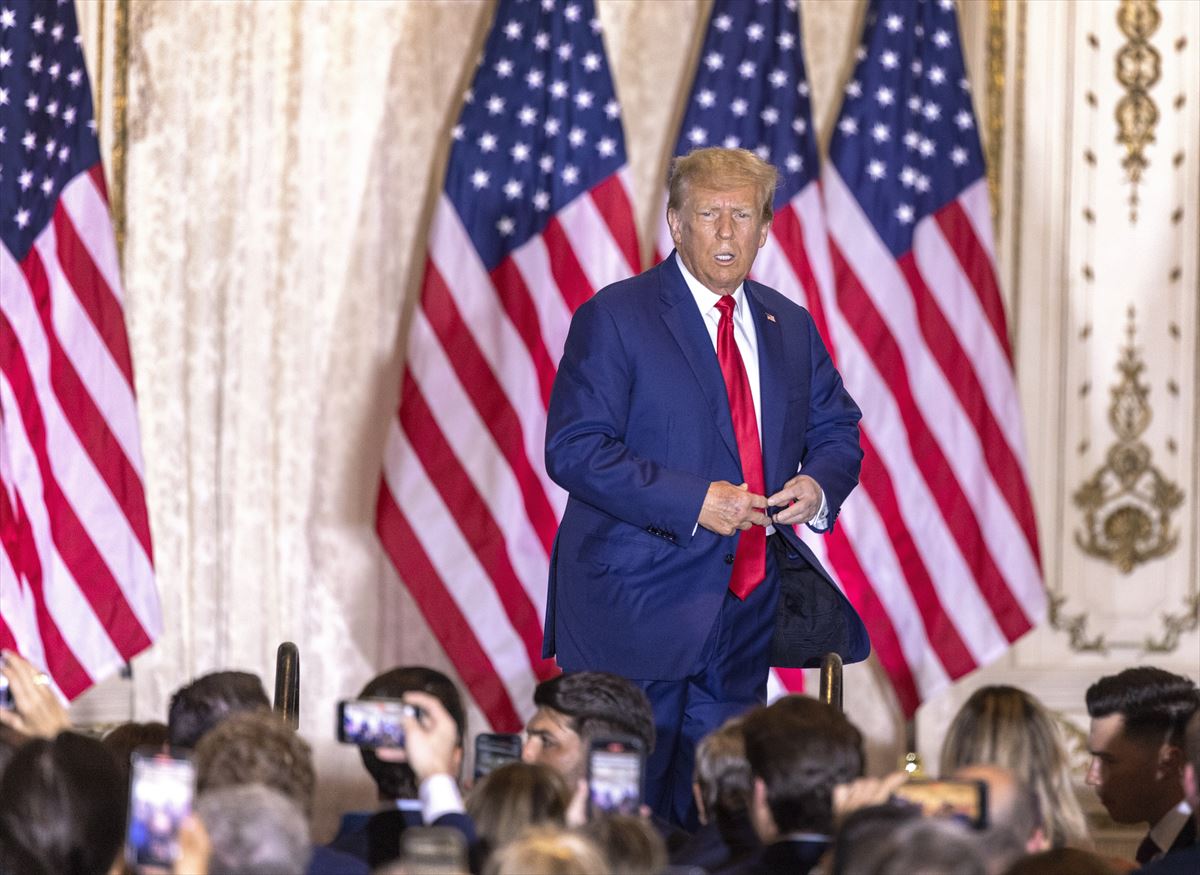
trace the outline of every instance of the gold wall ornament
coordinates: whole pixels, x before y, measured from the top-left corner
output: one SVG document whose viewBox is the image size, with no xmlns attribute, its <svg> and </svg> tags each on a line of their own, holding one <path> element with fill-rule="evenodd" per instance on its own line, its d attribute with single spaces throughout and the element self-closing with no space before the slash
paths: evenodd
<svg viewBox="0 0 1200 875">
<path fill-rule="evenodd" d="M 1125 148 L 1126 154 L 1122 161 L 1130 186 L 1130 222 L 1137 222 L 1138 188 L 1143 173 L 1150 164 L 1145 152 L 1149 144 L 1155 142 L 1154 130 L 1159 118 L 1158 108 L 1148 92 L 1161 78 L 1161 55 L 1148 40 L 1161 24 L 1161 14 L 1155 0 L 1122 0 L 1117 13 L 1117 25 L 1128 40 L 1118 49 L 1115 60 L 1116 78 L 1127 91 L 1116 104 L 1115 116 L 1118 127 L 1117 142 Z"/>
<path fill-rule="evenodd" d="M 1175 484 L 1167 480 L 1153 463 L 1149 446 L 1139 439 L 1151 422 L 1152 412 L 1148 402 L 1149 388 L 1141 379 L 1145 365 L 1135 344 L 1135 312 L 1132 306 L 1128 310 L 1127 344 L 1123 349 L 1117 368 L 1122 378 L 1110 389 L 1112 400 L 1108 410 L 1108 419 L 1118 439 L 1107 451 L 1105 463 L 1074 492 L 1074 502 L 1084 513 L 1084 530 L 1076 530 L 1075 541 L 1086 554 L 1112 563 L 1125 574 L 1137 565 L 1168 554 L 1178 544 L 1178 532 L 1171 532 L 1171 515 L 1183 502 L 1184 492 Z"/>
<path fill-rule="evenodd" d="M 1049 592 L 1048 619 L 1052 629 L 1066 632 L 1069 638 L 1069 646 L 1073 652 L 1087 652 L 1107 654 L 1108 646 L 1103 633 L 1088 638 L 1087 627 L 1089 620 L 1087 612 L 1069 615 L 1064 614 L 1063 610 L 1068 597 L 1060 592 Z"/>
</svg>

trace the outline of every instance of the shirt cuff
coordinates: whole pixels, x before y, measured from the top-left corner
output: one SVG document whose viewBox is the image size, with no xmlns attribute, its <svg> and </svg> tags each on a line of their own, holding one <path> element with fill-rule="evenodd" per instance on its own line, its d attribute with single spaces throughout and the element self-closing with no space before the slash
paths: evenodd
<svg viewBox="0 0 1200 875">
<path fill-rule="evenodd" d="M 434 774 L 425 779 L 419 787 L 419 797 L 421 804 L 423 824 L 430 825 L 444 815 L 454 813 L 463 813 L 465 810 L 461 793 L 455 779 L 447 774 Z"/>
<path fill-rule="evenodd" d="M 827 500 L 822 489 L 821 492 L 821 503 L 817 512 L 814 516 L 808 523 L 809 527 L 814 531 L 819 532 L 823 532 L 829 529 L 828 508 Z"/>
</svg>

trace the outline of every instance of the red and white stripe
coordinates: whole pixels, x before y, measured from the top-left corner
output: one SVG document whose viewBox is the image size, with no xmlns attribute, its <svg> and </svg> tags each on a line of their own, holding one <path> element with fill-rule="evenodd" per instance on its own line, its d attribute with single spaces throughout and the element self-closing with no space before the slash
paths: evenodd
<svg viewBox="0 0 1200 875">
<path fill-rule="evenodd" d="M 1046 606 L 1027 476 L 1019 406 L 995 272 L 985 180 L 975 183 L 956 200 L 916 226 L 912 252 L 896 260 L 882 242 L 832 164 L 825 165 L 822 181 L 834 282 L 820 287 L 828 338 L 843 379 L 863 411 L 864 463 L 860 486 L 845 504 L 829 552 L 832 568 L 868 621 L 877 655 L 889 673 L 906 714 L 955 679 L 998 657 L 1012 642 L 1044 617 Z"/>
<path fill-rule="evenodd" d="M 496 730 L 518 729 L 531 711 L 534 685 L 557 672 L 552 662 L 540 658 L 550 552 L 567 496 L 544 472 L 544 436 L 550 391 L 573 312 L 599 288 L 636 273 L 638 257 L 627 169 L 623 169 L 558 211 L 541 234 L 533 237 L 488 273 L 450 201 L 443 195 L 432 221 L 425 277 L 407 346 L 399 412 L 389 431 L 378 510 L 380 539 L 472 696 Z"/>
<path fill-rule="evenodd" d="M 150 530 L 143 489 L 143 469 L 131 363 L 123 316 L 118 263 L 100 165 L 65 185 L 52 218 L 21 263 L 0 246 L 0 643 L 16 649 L 47 669 L 58 689 L 72 698 L 150 645 L 163 629 L 154 575 Z"/>
</svg>

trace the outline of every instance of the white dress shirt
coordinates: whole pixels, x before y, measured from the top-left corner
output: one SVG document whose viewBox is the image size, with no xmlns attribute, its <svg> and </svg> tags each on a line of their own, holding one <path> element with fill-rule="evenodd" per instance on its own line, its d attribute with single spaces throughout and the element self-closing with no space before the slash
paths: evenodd
<svg viewBox="0 0 1200 875">
<path fill-rule="evenodd" d="M 735 304 L 733 316 L 735 340 L 749 381 L 761 448 L 762 440 L 762 423 L 760 393 L 760 375 L 757 333 L 753 316 L 745 300 L 744 282 L 732 294 Z M 717 336 L 721 313 L 717 305 L 720 295 L 708 289 L 687 269 L 677 252 L 675 260 L 704 320 L 715 352 L 717 348 Z M 828 526 L 828 508 L 824 493 L 821 488 L 821 502 L 817 513 L 807 524 L 815 531 L 824 531 Z M 774 534 L 774 526 L 767 526 L 767 535 Z"/>
<path fill-rule="evenodd" d="M 1165 854 L 1172 846 L 1188 821 L 1192 816 L 1192 809 L 1189 803 L 1185 800 L 1170 810 L 1150 829 L 1149 836 L 1160 850 L 1153 859 L 1157 859 Z"/>
</svg>

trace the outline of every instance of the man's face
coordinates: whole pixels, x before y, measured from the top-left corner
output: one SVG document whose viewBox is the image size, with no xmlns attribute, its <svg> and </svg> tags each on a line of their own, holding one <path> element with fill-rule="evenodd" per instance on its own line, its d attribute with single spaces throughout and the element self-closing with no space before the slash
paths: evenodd
<svg viewBox="0 0 1200 875">
<path fill-rule="evenodd" d="M 679 210 L 668 210 L 668 221 L 673 241 L 686 268 L 710 290 L 722 295 L 732 293 L 742 282 L 750 270 L 758 250 L 765 244 L 770 224 L 762 218 L 762 207 L 757 189 L 752 184 L 733 188 L 715 188 L 689 186 Z"/>
<path fill-rule="evenodd" d="M 1124 715 L 1118 713 L 1091 719 L 1087 748 L 1092 755 L 1086 779 L 1088 785 L 1094 787 L 1100 800 L 1114 821 L 1125 824 L 1154 823 L 1182 798 L 1182 787 L 1177 773 L 1172 777 L 1162 765 L 1161 754 L 1163 746 L 1131 738 L 1124 732 Z"/>
<path fill-rule="evenodd" d="M 585 775 L 585 761 L 582 739 L 571 727 L 570 718 L 560 712 L 541 706 L 526 726 L 526 739 L 522 752 L 522 760 L 528 763 L 538 762 L 552 767 L 566 778 L 572 787 Z"/>
</svg>

